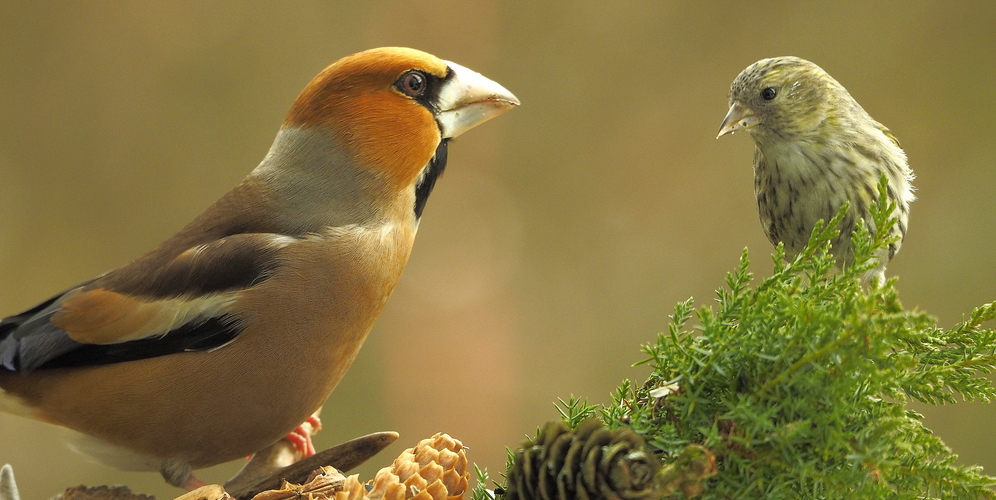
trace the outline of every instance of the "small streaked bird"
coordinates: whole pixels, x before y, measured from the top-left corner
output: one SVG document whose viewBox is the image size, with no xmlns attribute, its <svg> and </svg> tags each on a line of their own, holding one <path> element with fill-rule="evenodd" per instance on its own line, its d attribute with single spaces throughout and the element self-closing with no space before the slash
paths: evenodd
<svg viewBox="0 0 996 500">
<path fill-rule="evenodd" d="M 294 101 L 267 156 L 242 182 L 172 237 L 134 261 L 56 295 L 23 312 L 0 321 L 0 409 L 76 430 L 76 447 L 103 462 L 129 470 L 159 470 L 169 483 L 191 489 L 202 485 L 191 470 L 251 455 L 291 433 L 322 405 L 344 375 L 396 285 L 407 262 L 426 201 L 446 165 L 449 140 L 519 104 L 515 96 L 500 85 L 467 68 L 411 48 L 379 48 L 344 57 L 317 75 Z"/>
<path fill-rule="evenodd" d="M 832 242 L 834 255 L 838 262 L 851 262 L 851 236 L 861 218 L 871 226 L 870 207 L 878 198 L 878 185 L 883 173 L 888 179 L 888 197 L 896 204 L 894 234 L 900 238 L 886 250 L 877 255 L 878 265 L 863 278 L 866 285 L 884 282 L 886 264 L 897 254 L 907 229 L 910 203 L 915 199 L 911 182 L 914 177 L 897 139 L 888 128 L 876 121 L 855 101 L 844 87 L 814 63 L 797 57 L 778 57 L 761 60 L 747 67 L 732 83 L 729 94 L 729 111 L 722 123 L 717 137 L 745 130 L 755 141 L 754 167 L 756 200 L 763 229 L 772 244 L 784 243 L 787 256 L 791 258 L 804 248 L 817 220 L 829 221 L 846 200 L 851 206 L 841 226 L 841 234 Z"/>
</svg>

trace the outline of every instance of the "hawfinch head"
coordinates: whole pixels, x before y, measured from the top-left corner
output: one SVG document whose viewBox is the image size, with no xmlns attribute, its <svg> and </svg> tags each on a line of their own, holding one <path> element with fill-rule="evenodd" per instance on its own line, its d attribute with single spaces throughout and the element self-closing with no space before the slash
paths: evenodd
<svg viewBox="0 0 996 500">
<path fill-rule="evenodd" d="M 295 101 L 284 122 L 283 127 L 325 128 L 362 164 L 393 180 L 399 187 L 414 184 L 423 169 L 434 156 L 440 144 L 518 105 L 518 99 L 501 85 L 470 69 L 414 49 L 387 47 L 368 50 L 338 60 L 315 77 Z"/>
</svg>

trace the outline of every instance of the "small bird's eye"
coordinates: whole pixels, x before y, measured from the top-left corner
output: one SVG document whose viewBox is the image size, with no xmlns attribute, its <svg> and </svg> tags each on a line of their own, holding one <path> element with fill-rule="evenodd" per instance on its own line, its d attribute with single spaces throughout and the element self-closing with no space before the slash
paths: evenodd
<svg viewBox="0 0 996 500">
<path fill-rule="evenodd" d="M 411 97 L 417 97 L 421 96 L 425 93 L 427 88 L 425 75 L 421 72 L 416 70 L 412 70 L 402 75 L 396 85 L 402 93 Z"/>
<path fill-rule="evenodd" d="M 761 92 L 761 96 L 764 100 L 769 101 L 775 98 L 777 94 L 777 90 L 773 87 L 766 87 Z"/>
</svg>

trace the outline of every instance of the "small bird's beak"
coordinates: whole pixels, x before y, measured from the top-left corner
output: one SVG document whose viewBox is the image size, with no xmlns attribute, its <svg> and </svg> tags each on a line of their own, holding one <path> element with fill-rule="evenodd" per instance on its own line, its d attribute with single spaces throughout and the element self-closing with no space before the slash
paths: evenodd
<svg viewBox="0 0 996 500">
<path fill-rule="evenodd" d="M 520 104 L 519 100 L 514 95 L 499 84 L 470 69 L 449 61 L 444 61 L 453 72 L 452 77 L 448 79 L 440 90 L 438 99 L 440 112 L 437 116 L 443 138 L 454 138 L 472 128 Z"/>
<path fill-rule="evenodd" d="M 727 134 L 732 134 L 738 131 L 745 130 L 758 124 L 760 120 L 757 114 L 749 108 L 738 102 L 732 105 L 722 123 L 718 133 L 717 138 Z"/>
</svg>

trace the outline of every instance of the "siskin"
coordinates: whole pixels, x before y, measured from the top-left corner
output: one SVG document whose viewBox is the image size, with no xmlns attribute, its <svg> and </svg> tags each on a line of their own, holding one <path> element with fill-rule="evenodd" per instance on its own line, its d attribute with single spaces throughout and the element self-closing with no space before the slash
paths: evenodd
<svg viewBox="0 0 996 500">
<path fill-rule="evenodd" d="M 888 179 L 888 196 L 895 205 L 893 235 L 899 239 L 875 256 L 879 265 L 863 277 L 865 285 L 884 283 L 885 266 L 897 253 L 907 229 L 910 203 L 915 199 L 911 182 L 914 177 L 898 141 L 888 128 L 876 121 L 855 101 L 844 87 L 814 63 L 795 57 L 778 57 L 761 60 L 747 67 L 733 82 L 729 94 L 729 111 L 722 123 L 717 137 L 743 130 L 750 134 L 756 144 L 754 157 L 755 193 L 763 230 L 773 245 L 783 241 L 788 258 L 792 258 L 805 247 L 817 220 L 829 221 L 846 200 L 851 205 L 840 227 L 841 233 L 832 243 L 832 252 L 838 263 L 851 261 L 851 235 L 860 219 L 871 225 L 869 208 L 878 198 L 877 188 L 883 173 Z"/>
</svg>

